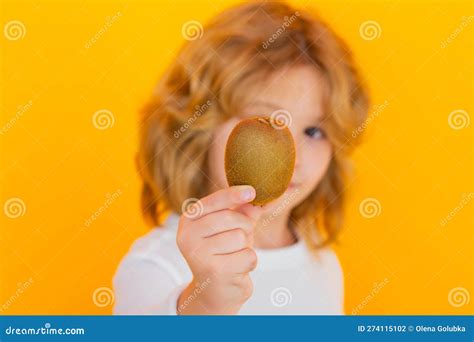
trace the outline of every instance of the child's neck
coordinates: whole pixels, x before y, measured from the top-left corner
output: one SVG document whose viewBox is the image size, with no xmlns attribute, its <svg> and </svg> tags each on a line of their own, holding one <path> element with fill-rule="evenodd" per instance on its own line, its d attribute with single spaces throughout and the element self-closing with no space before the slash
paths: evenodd
<svg viewBox="0 0 474 342">
<path fill-rule="evenodd" d="M 272 249 L 285 247 L 296 243 L 297 239 L 293 232 L 288 225 L 288 215 L 279 215 L 275 216 L 269 216 L 260 218 L 255 228 L 254 235 L 254 247 L 260 249 Z"/>
</svg>

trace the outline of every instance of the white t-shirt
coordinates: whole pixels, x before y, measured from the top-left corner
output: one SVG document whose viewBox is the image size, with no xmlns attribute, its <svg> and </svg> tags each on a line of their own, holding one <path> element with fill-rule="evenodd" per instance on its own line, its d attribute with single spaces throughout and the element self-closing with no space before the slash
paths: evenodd
<svg viewBox="0 0 474 342">
<path fill-rule="evenodd" d="M 255 249 L 258 259 L 257 268 L 249 274 L 253 282 L 253 295 L 241 308 L 239 315 L 323 315 L 344 314 L 343 303 L 343 273 L 338 259 L 332 248 L 321 249 L 317 258 L 310 254 L 303 240 L 301 238 L 297 243 L 286 247 L 274 249 Z M 119 315 L 137 314 L 164 315 L 177 315 L 177 301 L 180 294 L 192 279 L 192 274 L 176 243 L 176 238 L 179 216 L 170 213 L 163 227 L 157 227 L 135 241 L 120 263 L 113 280 L 115 295 L 115 302 L 113 313 Z"/>
</svg>

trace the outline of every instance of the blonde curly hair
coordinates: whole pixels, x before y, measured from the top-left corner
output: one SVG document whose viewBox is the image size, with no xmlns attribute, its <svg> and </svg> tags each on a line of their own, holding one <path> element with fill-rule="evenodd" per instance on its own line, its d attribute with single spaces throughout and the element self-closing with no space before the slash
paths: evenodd
<svg viewBox="0 0 474 342">
<path fill-rule="evenodd" d="M 247 95 L 248 85 L 263 81 L 277 69 L 292 65 L 312 65 L 322 74 L 328 89 L 325 99 L 325 115 L 322 125 L 333 148 L 333 156 L 327 171 L 319 185 L 305 200 L 292 210 L 290 220 L 313 251 L 335 240 L 342 226 L 342 213 L 346 175 L 346 162 L 352 149 L 358 142 L 360 135 L 350 135 L 366 118 L 369 105 L 367 91 L 356 69 L 349 48 L 331 29 L 313 14 L 296 10 L 287 4 L 272 2 L 252 2 L 239 5 L 223 12 L 205 27 L 201 38 L 187 42 L 163 76 L 155 92 L 143 110 L 140 120 L 140 143 L 137 158 L 137 165 L 143 184 L 141 199 L 142 212 L 147 222 L 154 226 L 160 226 L 170 210 L 181 214 L 183 202 L 189 198 L 202 198 L 209 193 L 209 183 L 207 177 L 207 157 L 213 131 L 216 126 L 239 112 L 242 101 Z M 184 125 L 188 129 L 180 130 Z"/>
</svg>

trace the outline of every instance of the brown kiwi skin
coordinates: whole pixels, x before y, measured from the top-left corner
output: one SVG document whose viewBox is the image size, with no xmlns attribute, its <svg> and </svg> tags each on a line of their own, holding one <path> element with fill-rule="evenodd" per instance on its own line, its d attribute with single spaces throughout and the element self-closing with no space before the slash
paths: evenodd
<svg viewBox="0 0 474 342">
<path fill-rule="evenodd" d="M 251 204 L 261 206 L 281 196 L 287 189 L 293 175 L 295 162 L 295 146 L 293 137 L 288 127 L 281 127 L 281 123 L 271 124 L 276 122 L 272 118 L 265 116 L 257 116 L 240 121 L 234 128 L 228 138 L 225 153 L 225 171 L 229 186 L 240 185 L 252 185 L 256 190 L 256 196 Z"/>
</svg>

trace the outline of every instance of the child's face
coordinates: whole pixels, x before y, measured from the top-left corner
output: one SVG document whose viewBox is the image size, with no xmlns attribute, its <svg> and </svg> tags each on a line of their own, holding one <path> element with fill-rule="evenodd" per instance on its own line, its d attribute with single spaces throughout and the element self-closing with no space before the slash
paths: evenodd
<svg viewBox="0 0 474 342">
<path fill-rule="evenodd" d="M 211 182 L 213 187 L 212 191 L 228 186 L 226 179 L 224 167 L 225 146 L 231 131 L 241 118 L 259 115 L 269 115 L 276 110 L 286 110 L 291 116 L 291 123 L 289 128 L 294 137 L 296 150 L 296 159 L 295 168 L 291 184 L 283 196 L 265 206 L 269 213 L 277 208 L 282 212 L 288 212 L 307 197 L 316 187 L 324 176 L 330 162 L 332 153 L 331 146 L 324 134 L 319 128 L 319 121 L 322 116 L 323 104 L 323 91 L 324 83 L 316 69 L 311 66 L 300 66 L 276 71 L 267 82 L 257 85 L 252 89 L 248 89 L 249 94 L 255 94 L 246 105 L 243 113 L 239 113 L 240 117 L 235 117 L 221 124 L 214 133 L 214 139 L 209 152 L 209 166 Z M 290 196 L 292 200 L 283 205 L 284 198 Z"/>
</svg>

